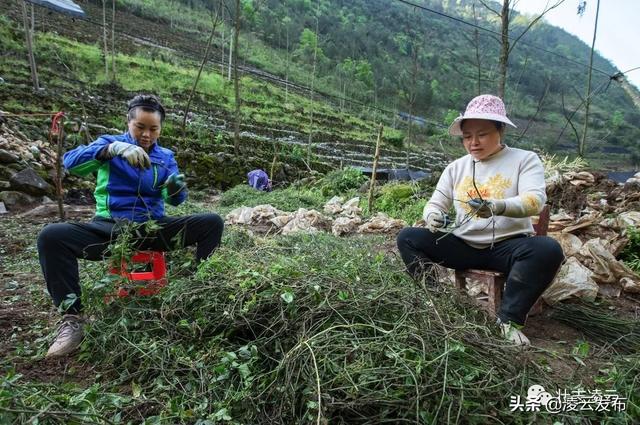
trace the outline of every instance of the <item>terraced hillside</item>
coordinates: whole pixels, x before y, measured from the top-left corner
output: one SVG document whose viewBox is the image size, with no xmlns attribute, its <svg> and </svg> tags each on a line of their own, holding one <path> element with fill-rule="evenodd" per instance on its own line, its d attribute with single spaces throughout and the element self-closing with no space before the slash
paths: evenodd
<svg viewBox="0 0 640 425">
<path fill-rule="evenodd" d="M 44 90 L 38 93 L 32 91 L 20 22 L 20 11 L 14 1 L 1 0 L 0 5 L 4 11 L 0 21 L 0 38 L 4 47 L 0 75 L 4 81 L 0 86 L 0 109 L 14 113 L 63 109 L 77 125 L 77 132 L 70 130 L 69 144 L 84 143 L 99 134 L 123 128 L 123 104 L 134 92 L 150 91 L 161 95 L 170 110 L 163 131 L 163 143 L 178 151 L 178 158 L 189 174 L 201 183 L 226 187 L 236 183 L 252 168 L 273 169 L 277 181 L 296 179 L 309 168 L 322 171 L 341 166 L 371 166 L 378 122 L 386 123 L 384 143 L 380 167 L 406 167 L 407 151 L 399 147 L 403 137 L 401 130 L 390 128 L 392 117 L 386 117 L 365 108 L 357 115 L 346 112 L 322 98 L 312 100 L 309 93 L 293 86 L 286 89 L 264 74 L 259 78 L 246 66 L 242 81 L 241 138 L 242 155 L 233 155 L 233 86 L 212 62 L 205 68 L 187 118 L 187 127 L 184 132 L 180 129 L 186 103 L 199 65 L 195 54 L 201 51 L 198 39 L 185 39 L 184 34 L 172 35 L 170 30 L 155 22 L 122 11 L 117 20 L 126 24 L 117 37 L 117 79 L 112 83 L 105 74 L 100 44 L 102 28 L 97 24 L 101 11 L 94 3 L 82 4 L 89 16 L 88 20 L 75 20 L 35 8 L 36 33 L 35 37 L 36 55 Z M 418 170 L 431 171 L 441 168 L 445 159 L 443 152 L 414 151 L 409 152 L 410 167 Z M 44 138 L 48 124 L 40 119 L 13 120 L 29 137 Z M 312 135 L 312 164 L 306 164 L 306 151 L 310 131 Z"/>
</svg>

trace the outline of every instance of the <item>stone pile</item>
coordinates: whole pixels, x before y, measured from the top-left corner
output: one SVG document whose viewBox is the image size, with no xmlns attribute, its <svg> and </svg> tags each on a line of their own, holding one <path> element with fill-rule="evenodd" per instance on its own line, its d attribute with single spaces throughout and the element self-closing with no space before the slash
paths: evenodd
<svg viewBox="0 0 640 425">
<path fill-rule="evenodd" d="M 240 207 L 227 214 L 225 222 L 231 225 L 244 225 L 253 227 L 266 233 L 276 233 L 287 234 L 299 232 L 314 233 L 321 231 L 330 231 L 337 236 L 342 236 L 357 233 L 361 234 L 368 233 L 390 233 L 397 232 L 408 224 L 402 220 L 390 218 L 381 212 L 365 221 L 361 216 L 362 210 L 359 206 L 360 198 L 356 197 L 345 202 L 342 197 L 335 197 L 326 203 L 323 209 L 326 215 L 315 210 L 299 209 L 295 212 L 286 212 L 278 210 L 270 205 L 261 205 L 254 207 Z"/>
<path fill-rule="evenodd" d="M 548 189 L 568 191 L 578 187 L 585 197 L 584 207 L 578 211 L 568 211 L 561 208 L 550 217 L 549 235 L 557 240 L 562 246 L 567 260 L 552 285 L 543 296 L 547 302 L 554 303 L 570 297 L 580 297 L 593 300 L 599 294 L 604 296 L 617 297 L 624 293 L 640 293 L 640 276 L 616 258 L 620 255 L 629 242 L 628 233 L 630 228 L 640 228 L 640 186 L 636 184 L 640 179 L 639 174 L 623 185 L 614 183 L 587 171 L 573 172 L 554 176 L 554 182 L 547 182 Z"/>
<path fill-rule="evenodd" d="M 48 197 L 53 197 L 55 192 L 52 184 L 55 173 L 55 151 L 48 143 L 39 140 L 30 141 L 18 131 L 10 129 L 5 125 L 0 125 L 0 200 L 7 211 L 47 201 Z"/>
</svg>

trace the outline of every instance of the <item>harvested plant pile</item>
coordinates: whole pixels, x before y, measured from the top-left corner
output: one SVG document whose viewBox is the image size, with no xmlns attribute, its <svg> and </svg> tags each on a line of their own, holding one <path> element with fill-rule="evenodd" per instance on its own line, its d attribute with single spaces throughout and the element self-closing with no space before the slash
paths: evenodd
<svg viewBox="0 0 640 425">
<path fill-rule="evenodd" d="M 562 303 L 554 305 L 553 318 L 565 323 L 583 332 L 585 335 L 594 340 L 608 345 L 617 350 L 624 353 L 638 353 L 640 350 L 640 323 L 636 320 L 626 319 L 617 317 L 611 312 L 591 303 L 583 302 L 577 303 Z"/>
<path fill-rule="evenodd" d="M 96 317 L 80 356 L 103 370 L 92 390 L 99 394 L 121 393 L 115 404 L 83 403 L 80 412 L 99 415 L 113 422 L 140 421 L 144 416 L 148 423 L 308 423 L 339 424 L 378 423 L 486 423 L 490 415 L 509 423 L 527 423 L 542 413 L 509 412 L 509 395 L 524 395 L 531 384 L 553 387 L 553 382 L 530 358 L 495 336 L 491 322 L 479 310 L 441 286 L 428 289 L 411 281 L 403 274 L 400 259 L 380 251 L 381 237 L 336 238 L 329 235 L 300 235 L 262 239 L 234 229 L 227 234 L 224 246 L 191 277 L 174 277 L 159 298 L 136 298 L 104 305 L 96 289 L 88 303 Z M 17 398 L 25 411 L 37 399 L 26 395 Z M 71 404 L 60 402 L 52 408 L 62 411 Z"/>
</svg>

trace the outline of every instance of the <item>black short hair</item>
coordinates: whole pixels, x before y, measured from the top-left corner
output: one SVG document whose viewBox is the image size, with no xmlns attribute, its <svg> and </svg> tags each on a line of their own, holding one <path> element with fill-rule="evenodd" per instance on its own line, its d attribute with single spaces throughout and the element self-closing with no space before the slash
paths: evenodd
<svg viewBox="0 0 640 425">
<path fill-rule="evenodd" d="M 140 94 L 129 100 L 128 105 L 127 120 L 130 121 L 136 118 L 138 109 L 141 109 L 146 112 L 156 112 L 160 114 L 161 122 L 163 122 L 165 118 L 165 111 L 158 97 L 154 95 L 148 94 Z"/>
<path fill-rule="evenodd" d="M 492 120 L 488 120 L 492 122 L 498 131 L 501 131 L 505 129 L 506 128 L 506 124 L 503 122 Z M 462 131 L 464 123 L 466 120 L 467 119 L 460 121 L 460 128 Z"/>
</svg>

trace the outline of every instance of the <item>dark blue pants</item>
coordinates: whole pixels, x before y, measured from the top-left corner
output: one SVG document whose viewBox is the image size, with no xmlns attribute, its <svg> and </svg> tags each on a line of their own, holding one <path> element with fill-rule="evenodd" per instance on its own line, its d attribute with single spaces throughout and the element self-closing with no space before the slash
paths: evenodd
<svg viewBox="0 0 640 425">
<path fill-rule="evenodd" d="M 398 248 L 409 273 L 416 279 L 420 276 L 427 264 L 436 263 L 448 268 L 459 270 L 470 269 L 484 269 L 502 272 L 507 275 L 506 283 L 501 306 L 497 315 L 503 322 L 512 321 L 523 326 L 530 309 L 553 280 L 564 258 L 562 249 L 558 242 L 547 236 L 519 236 L 495 243 L 494 248 L 477 249 L 468 245 L 462 240 L 452 234 L 445 236 L 443 232 L 434 233 L 422 228 L 404 228 L 397 237 Z"/>
<path fill-rule="evenodd" d="M 126 222 L 117 222 L 107 219 L 97 218 L 87 223 L 56 223 L 47 225 L 39 234 L 37 244 L 39 259 L 49 293 L 57 307 L 69 294 L 76 294 L 78 300 L 67 312 L 77 313 L 82 309 L 80 300 L 81 290 L 79 281 L 78 258 L 96 261 L 107 258 L 109 244 L 115 241 Z M 181 217 L 164 217 L 155 221 L 161 229 L 147 234 L 141 228 L 134 232 L 133 244 L 136 249 L 145 250 L 165 251 L 196 244 L 196 257 L 198 261 L 206 259 L 220 243 L 224 226 L 223 220 L 217 214 L 198 214 Z"/>
</svg>

